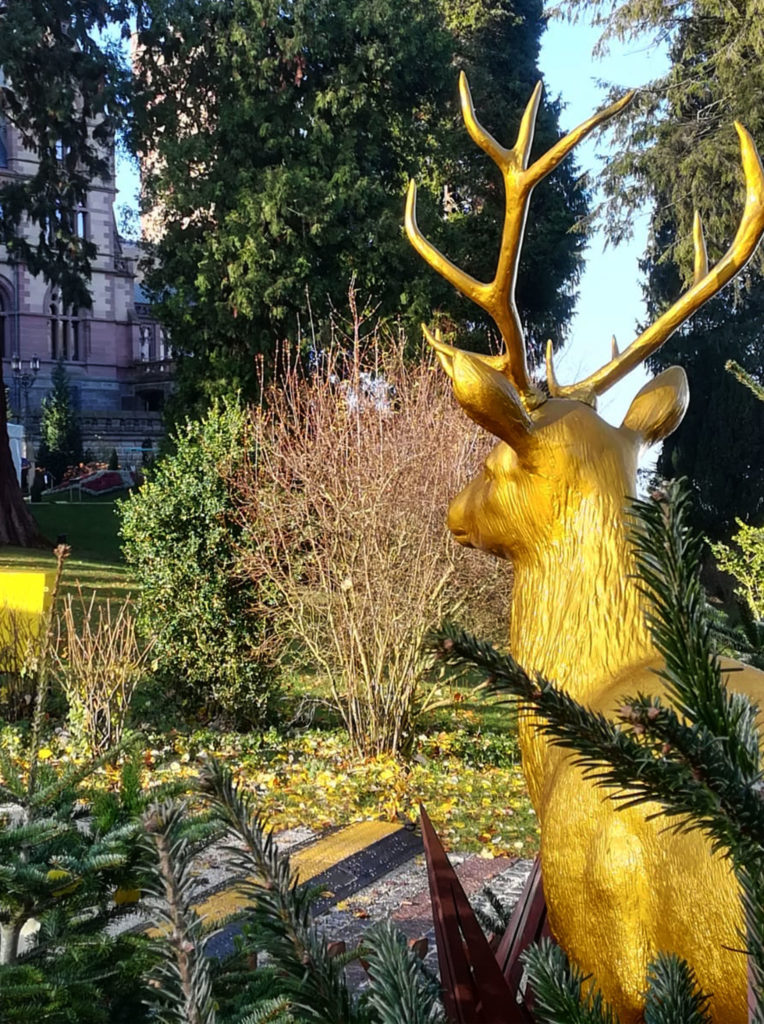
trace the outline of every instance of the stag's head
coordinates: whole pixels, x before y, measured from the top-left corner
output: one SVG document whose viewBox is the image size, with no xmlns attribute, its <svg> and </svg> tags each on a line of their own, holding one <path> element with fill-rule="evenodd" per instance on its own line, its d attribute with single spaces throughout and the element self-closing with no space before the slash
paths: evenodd
<svg viewBox="0 0 764 1024">
<path fill-rule="evenodd" d="M 614 344 L 609 362 L 585 379 L 571 385 L 560 385 L 555 376 L 550 342 L 547 349 L 547 388 L 536 386 L 528 373 L 523 334 L 514 298 L 519 253 L 532 189 L 592 130 L 622 110 L 632 100 L 632 92 L 580 125 L 529 166 L 529 159 L 541 90 L 539 83 L 525 111 L 514 148 L 505 150 L 477 121 L 465 75 L 459 78 L 462 111 L 469 136 L 492 158 L 502 172 L 506 196 L 505 217 L 495 280 L 483 284 L 455 266 L 420 233 L 416 221 L 416 185 L 410 184 L 405 221 L 408 237 L 423 259 L 491 316 L 503 339 L 504 351 L 487 357 L 457 349 L 423 328 L 453 384 L 454 394 L 467 415 L 499 439 L 479 474 L 450 504 L 448 524 L 457 541 L 512 559 L 554 541 L 569 520 L 591 507 L 619 514 L 627 495 L 633 492 L 639 450 L 666 437 L 680 424 L 689 400 L 686 376 L 680 367 L 672 367 L 647 384 L 635 397 L 621 426 L 615 428 L 598 417 L 595 399 L 657 350 L 692 313 L 730 281 L 752 257 L 764 229 L 764 173 L 751 136 L 737 123 L 747 190 L 745 209 L 733 243 L 719 262 L 709 270 L 700 218 L 696 214 L 694 227 L 695 269 L 693 286 L 621 353 Z"/>
</svg>

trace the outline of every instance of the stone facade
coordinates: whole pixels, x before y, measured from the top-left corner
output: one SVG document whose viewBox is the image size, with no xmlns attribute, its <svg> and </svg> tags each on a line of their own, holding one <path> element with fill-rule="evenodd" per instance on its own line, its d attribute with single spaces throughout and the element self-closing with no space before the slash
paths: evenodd
<svg viewBox="0 0 764 1024">
<path fill-rule="evenodd" d="M 0 348 L 3 376 L 16 417 L 26 425 L 28 437 L 34 442 L 38 429 L 41 402 L 51 387 L 51 373 L 58 359 L 63 359 L 71 381 L 74 400 L 82 420 L 84 443 L 98 457 L 116 447 L 127 459 L 127 451 L 161 435 L 161 409 L 171 385 L 172 368 L 171 353 L 161 328 L 151 319 L 149 307 L 137 277 L 138 247 L 119 238 L 114 216 L 116 192 L 112 146 L 107 177 L 92 181 L 85 204 L 77 215 L 77 228 L 98 247 L 90 286 L 93 302 L 91 310 L 64 309 L 57 293 L 39 277 L 32 276 L 23 265 L 9 262 L 5 249 L 0 245 Z M 0 121 L 0 181 L 34 173 L 36 156 L 24 147 L 12 125 Z M 39 360 L 39 371 L 31 372 L 34 359 Z"/>
</svg>

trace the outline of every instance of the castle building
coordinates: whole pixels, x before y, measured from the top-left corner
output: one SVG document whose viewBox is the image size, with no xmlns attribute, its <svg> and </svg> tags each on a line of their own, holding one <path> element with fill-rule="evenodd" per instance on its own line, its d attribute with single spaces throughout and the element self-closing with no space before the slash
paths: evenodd
<svg viewBox="0 0 764 1024">
<path fill-rule="evenodd" d="M 162 436 L 161 408 L 171 387 L 173 358 L 162 328 L 152 319 L 149 305 L 137 275 L 138 247 L 119 238 L 113 209 L 116 196 L 114 146 L 108 154 L 108 171 L 104 179 L 94 179 L 76 216 L 77 233 L 93 242 L 97 248 L 90 285 L 93 305 L 89 310 L 66 307 L 55 287 L 32 275 L 22 263 L 9 259 L 5 248 L 0 245 L 0 353 L 4 380 L 14 419 L 26 427 L 27 449 L 33 448 L 39 434 L 41 403 L 51 387 L 51 373 L 60 359 L 68 371 L 74 403 L 81 419 L 84 447 L 100 459 L 116 448 L 124 462 L 133 461 L 129 453 L 143 450 L 147 439 L 154 442 Z M 36 155 L 25 147 L 16 129 L 0 115 L 0 183 L 35 173 Z"/>
</svg>

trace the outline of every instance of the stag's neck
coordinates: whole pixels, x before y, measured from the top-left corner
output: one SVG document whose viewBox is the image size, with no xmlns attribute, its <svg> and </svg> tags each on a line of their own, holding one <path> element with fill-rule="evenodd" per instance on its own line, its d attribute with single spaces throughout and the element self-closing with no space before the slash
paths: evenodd
<svg viewBox="0 0 764 1024">
<path fill-rule="evenodd" d="M 515 579 L 510 636 L 512 654 L 528 672 L 537 672 L 561 686 L 582 704 L 590 704 L 613 679 L 631 666 L 642 665 L 655 654 L 644 620 L 643 601 L 633 578 L 634 562 L 628 543 L 622 508 L 604 508 L 583 500 L 565 519 L 565 530 L 557 537 L 548 538 L 538 555 L 515 558 Z M 525 715 L 520 718 L 519 730 L 524 769 L 531 799 L 543 823 L 544 794 L 554 757 L 544 736 L 536 729 L 533 717 Z"/>
<path fill-rule="evenodd" d="M 603 686 L 630 665 L 641 663 L 653 655 L 653 646 L 644 621 L 644 604 L 633 578 L 634 564 L 621 508 L 591 508 L 584 502 L 572 522 L 567 522 L 564 536 L 549 539 L 540 553 L 516 559 L 511 631 L 511 652 L 527 671 L 538 672 L 561 685 L 578 700 L 586 704 Z"/>
</svg>

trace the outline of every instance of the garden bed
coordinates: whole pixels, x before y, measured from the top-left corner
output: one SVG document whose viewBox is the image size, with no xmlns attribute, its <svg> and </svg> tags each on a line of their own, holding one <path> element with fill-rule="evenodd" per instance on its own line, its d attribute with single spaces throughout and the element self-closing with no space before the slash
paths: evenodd
<svg viewBox="0 0 764 1024">
<path fill-rule="evenodd" d="M 425 805 L 447 848 L 493 856 L 533 856 L 538 848 L 537 826 L 511 740 L 496 733 L 466 732 L 462 724 L 420 735 L 411 762 L 383 756 L 359 760 L 353 758 L 342 730 L 310 729 L 288 738 L 273 730 L 261 735 L 218 732 L 210 729 L 188 732 L 178 730 L 150 736 L 138 751 L 146 787 L 169 781 L 192 781 L 204 756 L 218 757 L 229 766 L 237 782 L 256 792 L 261 811 L 276 832 L 301 825 L 320 830 L 369 819 L 417 821 L 419 802 Z M 63 732 L 50 736 L 40 755 L 45 759 L 63 763 L 79 760 Z M 0 744 L 14 753 L 21 749 L 19 727 L 7 727 L 0 734 Z M 107 787 L 118 782 L 119 769 L 105 766 L 97 774 L 98 784 Z"/>
</svg>

